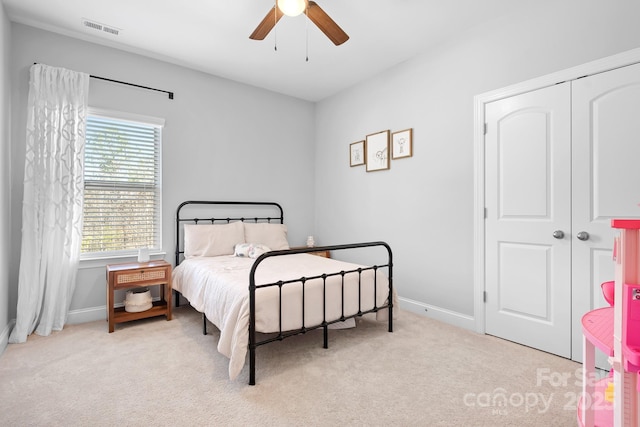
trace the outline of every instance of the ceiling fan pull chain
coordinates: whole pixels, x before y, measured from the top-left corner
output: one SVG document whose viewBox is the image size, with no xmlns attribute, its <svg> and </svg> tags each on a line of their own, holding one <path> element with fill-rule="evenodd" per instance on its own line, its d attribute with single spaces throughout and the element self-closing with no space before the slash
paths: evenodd
<svg viewBox="0 0 640 427">
<path fill-rule="evenodd" d="M 277 14 L 277 0 L 274 0 L 274 51 L 278 52 L 277 51 L 277 30 L 276 25 L 278 21 Z"/>
<path fill-rule="evenodd" d="M 307 16 L 305 28 L 306 32 L 306 62 L 310 61 L 309 60 L 309 30 L 308 32 L 309 25 L 308 8 L 308 4 L 307 7 L 305 10 L 306 18 Z"/>
</svg>

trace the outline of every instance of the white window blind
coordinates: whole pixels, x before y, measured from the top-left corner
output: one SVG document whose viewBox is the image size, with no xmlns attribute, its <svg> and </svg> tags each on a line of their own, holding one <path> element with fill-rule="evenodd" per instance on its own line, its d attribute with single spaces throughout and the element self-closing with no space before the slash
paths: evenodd
<svg viewBox="0 0 640 427">
<path fill-rule="evenodd" d="M 154 123 L 123 119 L 115 114 L 94 114 L 90 111 L 86 123 L 86 133 L 84 175 L 84 187 L 83 238 L 81 251 L 84 258 L 88 255 L 109 255 L 133 253 L 140 248 L 160 249 L 161 245 L 160 226 L 160 157 L 162 122 L 154 119 Z"/>
</svg>

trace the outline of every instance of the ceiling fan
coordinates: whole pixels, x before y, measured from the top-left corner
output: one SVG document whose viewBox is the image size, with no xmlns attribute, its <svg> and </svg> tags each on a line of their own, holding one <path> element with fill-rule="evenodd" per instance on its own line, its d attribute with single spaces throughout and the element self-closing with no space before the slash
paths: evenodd
<svg viewBox="0 0 640 427">
<path fill-rule="evenodd" d="M 315 1 L 307 0 L 277 0 L 276 4 L 267 14 L 250 36 L 250 39 L 257 40 L 263 40 L 274 27 L 283 15 L 292 16 L 297 16 L 305 12 L 308 18 L 337 46 L 347 41 L 349 37 Z"/>
</svg>

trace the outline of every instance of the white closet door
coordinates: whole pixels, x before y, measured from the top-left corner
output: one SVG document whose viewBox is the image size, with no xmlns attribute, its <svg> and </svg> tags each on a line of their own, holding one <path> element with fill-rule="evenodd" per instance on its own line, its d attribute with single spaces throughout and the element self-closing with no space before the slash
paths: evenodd
<svg viewBox="0 0 640 427">
<path fill-rule="evenodd" d="M 571 357 L 571 167 L 571 136 L 570 85 L 565 83 L 490 103 L 486 107 L 487 130 L 485 140 L 485 198 L 487 213 L 485 234 L 486 278 L 485 329 L 486 333 L 566 357 Z"/>
<path fill-rule="evenodd" d="M 577 80 L 572 83 L 572 142 L 573 146 L 572 163 L 573 187 L 572 244 L 573 344 L 573 360 L 582 360 L 581 333 L 581 317 L 589 310 L 606 305 L 600 289 L 601 282 L 614 279 L 612 255 L 613 238 L 615 234 L 610 225 L 611 218 L 640 218 L 640 63 Z M 581 240 L 577 237 L 587 238 L 586 234 L 578 236 L 581 231 L 588 234 L 588 240 Z"/>
</svg>

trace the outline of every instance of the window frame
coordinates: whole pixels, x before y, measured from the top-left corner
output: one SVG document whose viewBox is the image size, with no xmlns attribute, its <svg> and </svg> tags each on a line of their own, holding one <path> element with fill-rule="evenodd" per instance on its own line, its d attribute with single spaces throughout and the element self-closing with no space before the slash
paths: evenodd
<svg viewBox="0 0 640 427">
<path fill-rule="evenodd" d="M 146 125 L 156 127 L 159 131 L 157 146 L 157 185 L 156 189 L 157 195 L 157 209 L 154 220 L 156 225 L 156 232 L 157 240 L 152 248 L 149 249 L 151 255 L 164 254 L 163 248 L 162 217 L 162 151 L 165 120 L 162 118 L 126 112 L 92 107 L 88 107 L 86 117 L 96 117 L 104 119 L 126 122 L 138 125 Z M 133 258 L 138 256 L 138 249 L 124 249 L 113 251 L 87 252 L 80 252 L 80 262 L 86 265 L 88 261 L 96 261 L 120 258 Z M 84 221 L 84 200 L 83 202 L 83 223 Z M 85 187 L 83 179 L 83 192 Z"/>
</svg>

